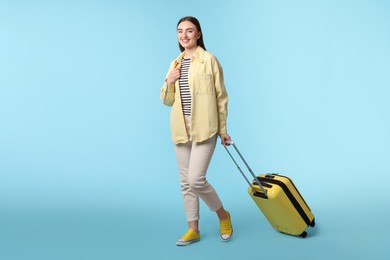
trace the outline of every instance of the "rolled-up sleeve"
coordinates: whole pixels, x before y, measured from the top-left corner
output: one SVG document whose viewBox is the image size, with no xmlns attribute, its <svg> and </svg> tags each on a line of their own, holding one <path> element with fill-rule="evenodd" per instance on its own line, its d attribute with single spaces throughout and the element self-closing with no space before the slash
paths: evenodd
<svg viewBox="0 0 390 260">
<path fill-rule="evenodd" d="M 160 98 L 163 104 L 168 105 L 166 106 L 171 106 L 174 104 L 175 100 L 175 84 L 168 84 L 166 81 L 167 78 L 172 68 L 173 64 L 171 63 L 170 67 L 166 75 L 163 86 L 161 87 Z"/>
</svg>

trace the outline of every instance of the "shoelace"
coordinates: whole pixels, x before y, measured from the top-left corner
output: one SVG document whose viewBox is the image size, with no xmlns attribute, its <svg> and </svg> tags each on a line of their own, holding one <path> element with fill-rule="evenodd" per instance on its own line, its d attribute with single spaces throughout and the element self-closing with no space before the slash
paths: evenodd
<svg viewBox="0 0 390 260">
<path fill-rule="evenodd" d="M 231 232 L 231 226 L 229 220 L 230 219 L 225 219 L 220 221 L 220 232 L 223 234 L 230 234 Z"/>
</svg>

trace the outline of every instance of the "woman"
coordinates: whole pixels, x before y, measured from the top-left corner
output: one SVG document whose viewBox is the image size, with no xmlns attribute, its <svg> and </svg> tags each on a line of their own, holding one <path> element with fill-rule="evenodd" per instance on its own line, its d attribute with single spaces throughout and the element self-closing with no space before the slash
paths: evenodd
<svg viewBox="0 0 390 260">
<path fill-rule="evenodd" d="M 229 213 L 224 208 L 221 201 L 216 192 L 206 179 L 206 173 L 216 145 L 217 134 L 221 139 L 224 146 L 231 140 L 226 129 L 227 107 L 228 98 L 224 84 L 222 68 L 219 62 L 211 53 L 207 52 L 203 42 L 203 37 L 199 21 L 193 17 L 185 17 L 179 20 L 177 27 L 177 32 L 179 47 L 182 52 L 170 65 L 160 96 L 162 102 L 168 106 L 172 106 L 170 124 L 180 176 L 180 181 L 185 212 L 189 228 L 187 232 L 175 243 L 180 246 L 189 244 L 200 240 L 199 223 L 199 196 L 209 208 L 217 214 L 220 224 L 220 236 L 223 242 L 230 240 L 233 232 Z"/>
</svg>

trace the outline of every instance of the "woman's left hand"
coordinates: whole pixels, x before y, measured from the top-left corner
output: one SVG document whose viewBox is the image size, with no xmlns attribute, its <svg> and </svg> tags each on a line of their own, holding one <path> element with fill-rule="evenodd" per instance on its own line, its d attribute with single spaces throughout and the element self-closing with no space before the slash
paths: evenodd
<svg viewBox="0 0 390 260">
<path fill-rule="evenodd" d="M 231 142 L 231 137 L 227 134 L 220 134 L 220 137 L 223 145 L 225 146 L 229 146 L 231 144 L 228 142 Z"/>
</svg>

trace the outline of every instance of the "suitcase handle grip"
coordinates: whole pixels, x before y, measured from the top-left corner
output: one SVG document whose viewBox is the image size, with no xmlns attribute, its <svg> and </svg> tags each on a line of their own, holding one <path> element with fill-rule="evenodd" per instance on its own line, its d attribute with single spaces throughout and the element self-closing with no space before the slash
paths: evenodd
<svg viewBox="0 0 390 260">
<path fill-rule="evenodd" d="M 256 182 L 259 186 L 264 195 L 267 197 L 266 192 L 263 186 L 257 178 L 248 164 L 235 144 L 232 140 L 231 141 L 227 141 L 227 144 L 232 145 L 241 159 L 244 163 L 252 176 Z M 251 183 L 243 172 L 242 170 L 232 155 L 229 151 L 225 145 L 224 147 L 231 158 L 237 167 L 241 174 L 249 185 L 249 187 L 253 187 Z"/>
</svg>

